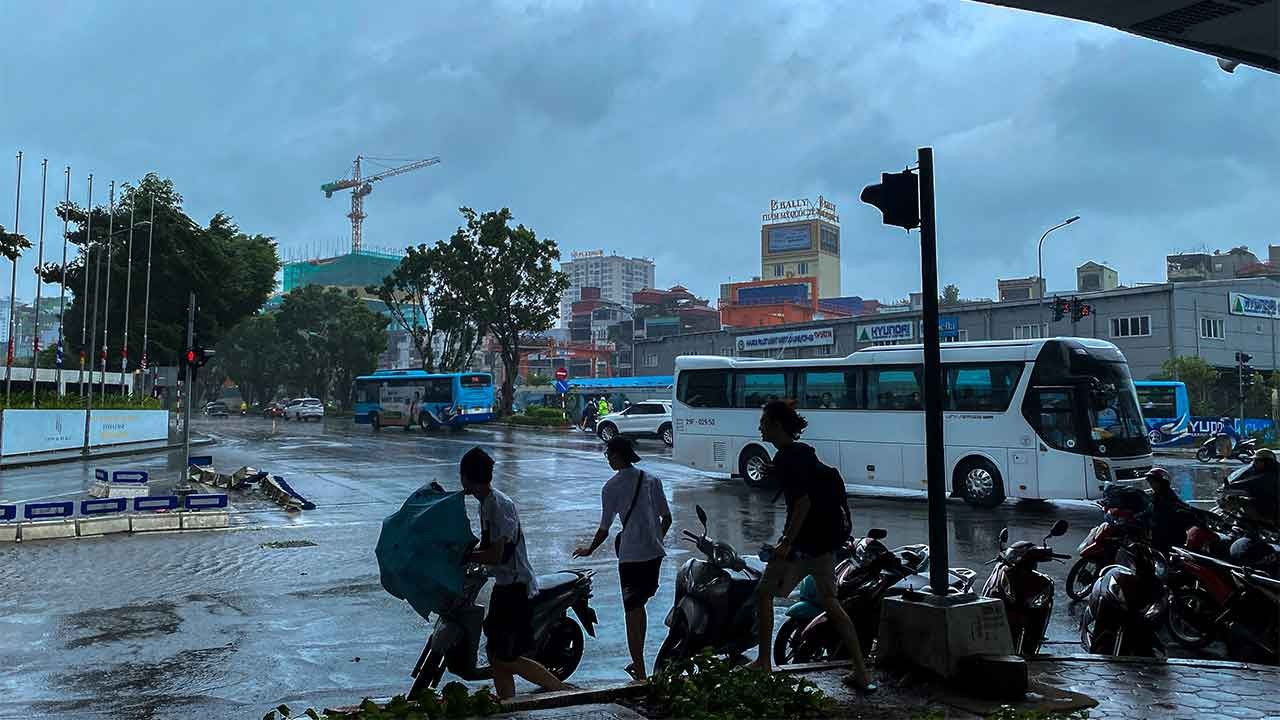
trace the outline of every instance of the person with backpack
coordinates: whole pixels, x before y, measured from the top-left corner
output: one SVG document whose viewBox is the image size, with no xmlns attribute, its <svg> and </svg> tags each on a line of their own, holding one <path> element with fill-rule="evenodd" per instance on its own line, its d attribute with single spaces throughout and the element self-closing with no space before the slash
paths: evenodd
<svg viewBox="0 0 1280 720">
<path fill-rule="evenodd" d="M 808 422 L 787 402 L 776 400 L 764 405 L 759 427 L 762 439 L 778 448 L 773 461 L 767 468 L 767 478 L 778 485 L 786 499 L 787 513 L 783 534 L 772 550 L 758 590 L 758 627 L 759 653 L 754 667 L 767 672 L 771 671 L 771 644 L 774 618 L 773 597 L 787 597 L 806 575 L 813 577 L 820 603 L 840 635 L 852 661 L 852 668 L 843 681 L 864 695 L 877 689 L 864 664 L 856 629 L 838 599 L 834 576 L 834 553 L 849 537 L 852 527 L 843 481 L 838 471 L 820 462 L 814 448 L 798 441 Z"/>
<path fill-rule="evenodd" d="M 630 439 L 615 435 L 607 444 L 605 455 L 615 475 L 606 482 L 601 492 L 602 515 L 598 529 L 590 545 L 577 548 L 572 555 L 576 558 L 589 557 L 607 538 L 615 516 L 621 519 L 622 528 L 615 538 L 614 545 L 618 560 L 627 639 L 632 661 L 625 670 L 635 681 L 643 681 L 647 678 L 644 651 L 647 623 L 646 604 L 657 592 L 661 563 L 665 556 L 663 541 L 672 524 L 672 515 L 660 479 L 633 466 L 640 460 Z"/>
</svg>

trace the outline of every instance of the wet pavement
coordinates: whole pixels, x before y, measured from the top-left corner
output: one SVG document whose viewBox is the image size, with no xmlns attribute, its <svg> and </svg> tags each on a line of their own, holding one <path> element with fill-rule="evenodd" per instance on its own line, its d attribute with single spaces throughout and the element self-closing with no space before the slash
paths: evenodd
<svg viewBox="0 0 1280 720">
<path fill-rule="evenodd" d="M 204 717 L 254 717 L 283 701 L 295 707 L 346 705 L 363 696 L 384 697 L 404 692 L 430 626 L 402 602 L 382 591 L 373 552 L 382 520 L 415 488 L 432 480 L 457 488 L 457 461 L 472 445 L 484 445 L 496 459 L 495 485 L 514 498 L 521 510 L 533 565 L 540 574 L 571 566 L 597 569 L 594 603 L 602 623 L 574 680 L 581 684 L 622 680 L 626 654 L 616 568 L 607 545 L 586 562 L 569 559 L 573 548 L 588 541 L 598 520 L 599 486 L 610 474 L 595 438 L 579 433 L 543 433 L 487 426 L 460 434 L 374 433 L 337 418 L 322 424 L 277 423 L 253 417 L 198 421 L 196 428 L 217 437 L 219 444 L 199 451 L 214 456 L 217 469 L 228 472 L 245 463 L 283 476 L 318 508 L 290 517 L 268 501 L 233 492 L 232 530 L 174 534 L 150 534 L 0 545 L 0 718 L 171 718 L 173 708 L 202 712 Z M 778 536 L 783 522 L 783 503 L 771 504 L 773 492 L 750 492 L 741 482 L 706 476 L 674 463 L 659 441 L 640 441 L 646 468 L 663 479 L 676 518 L 658 595 L 650 605 L 649 659 L 662 641 L 677 568 L 689 555 L 678 531 L 696 528 L 695 504 L 708 510 L 711 534 L 749 553 Z M 1012 539 L 1040 539 L 1058 517 L 1067 519 L 1072 529 L 1055 547 L 1071 553 L 1100 516 L 1089 502 L 1065 502 L 1007 504 L 992 511 L 971 510 L 958 501 L 949 504 L 952 565 L 974 568 L 984 581 L 1000 528 L 1009 525 Z M 0 503 L 83 497 L 95 467 L 150 470 L 159 491 L 181 471 L 181 454 L 173 453 L 0 472 Z M 852 487 L 855 528 L 884 527 L 892 545 L 925 541 L 927 512 L 922 496 L 887 497 Z M 1203 470 L 1193 461 L 1167 460 L 1180 492 L 1191 499 L 1209 499 L 1219 477 L 1231 468 Z M 1078 610 L 1059 592 L 1045 652 L 1076 652 Z M 1062 585 L 1068 565 L 1044 568 Z"/>
</svg>

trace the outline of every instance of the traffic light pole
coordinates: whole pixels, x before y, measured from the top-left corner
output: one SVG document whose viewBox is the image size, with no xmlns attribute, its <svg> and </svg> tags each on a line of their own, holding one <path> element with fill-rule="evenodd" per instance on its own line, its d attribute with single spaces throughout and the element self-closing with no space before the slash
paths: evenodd
<svg viewBox="0 0 1280 720">
<path fill-rule="evenodd" d="M 184 456 L 178 486 L 179 490 L 187 488 L 187 475 L 190 458 L 190 432 L 191 410 L 194 400 L 192 363 L 185 362 L 184 380 L 183 427 L 183 438 Z M 186 339 L 186 346 L 183 351 L 185 359 L 187 350 L 194 345 L 195 294 L 193 290 L 189 295 L 188 317 Z"/>
<path fill-rule="evenodd" d="M 930 567 L 930 585 L 935 596 L 946 597 L 949 589 L 949 571 L 943 419 L 943 389 L 940 344 L 933 154 L 931 148 L 918 148 L 922 280 L 923 310 L 925 435 L 926 439 L 926 469 L 928 485 L 929 537 L 931 558 Z"/>
</svg>

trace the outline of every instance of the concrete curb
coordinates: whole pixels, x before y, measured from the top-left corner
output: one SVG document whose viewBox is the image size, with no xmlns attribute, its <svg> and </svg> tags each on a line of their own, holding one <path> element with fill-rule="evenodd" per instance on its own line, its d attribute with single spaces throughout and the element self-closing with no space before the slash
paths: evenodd
<svg viewBox="0 0 1280 720">
<path fill-rule="evenodd" d="M 491 421 L 484 424 L 489 426 L 500 427 L 547 434 L 559 434 L 570 433 L 576 431 L 584 435 L 586 434 L 572 426 L 553 427 L 543 426 L 525 425 L 496 421 Z"/>
<path fill-rule="evenodd" d="M 162 446 L 138 447 L 130 448 L 125 446 L 115 450 L 107 450 L 99 452 L 91 451 L 89 455 L 85 455 L 78 453 L 56 457 L 34 457 L 28 458 L 19 456 L 10 461 L 0 461 L 0 469 L 14 469 L 83 461 L 179 450 L 184 448 L 184 443 L 170 443 Z M 202 447 L 215 444 L 216 440 L 212 438 L 197 439 L 192 438 L 191 447 Z"/>
</svg>

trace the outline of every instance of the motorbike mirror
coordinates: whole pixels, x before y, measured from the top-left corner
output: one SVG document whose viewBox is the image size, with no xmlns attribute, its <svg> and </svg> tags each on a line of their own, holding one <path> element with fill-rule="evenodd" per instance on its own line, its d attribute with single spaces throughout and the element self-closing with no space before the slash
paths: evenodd
<svg viewBox="0 0 1280 720">
<path fill-rule="evenodd" d="M 1007 544 L 1009 536 L 1009 532 L 1007 527 L 1002 529 L 998 537 L 1000 546 L 1002 548 Z"/>
<path fill-rule="evenodd" d="M 887 537 L 887 531 L 879 528 L 874 528 L 869 530 L 866 537 L 875 540 L 882 540 Z"/>
<path fill-rule="evenodd" d="M 1059 537 L 1063 535 L 1067 532 L 1069 525 L 1067 521 L 1063 519 L 1059 519 L 1054 524 L 1050 532 L 1050 537 Z"/>
<path fill-rule="evenodd" d="M 696 510 L 697 516 L 706 531 L 708 518 L 706 512 L 700 505 L 696 505 Z"/>
</svg>

